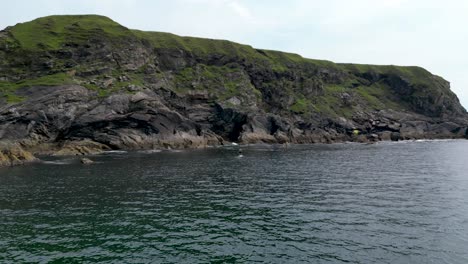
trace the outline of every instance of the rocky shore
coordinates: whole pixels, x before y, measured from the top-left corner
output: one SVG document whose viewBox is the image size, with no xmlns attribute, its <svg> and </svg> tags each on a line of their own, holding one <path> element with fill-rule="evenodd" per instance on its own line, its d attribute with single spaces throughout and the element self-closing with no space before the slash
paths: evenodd
<svg viewBox="0 0 468 264">
<path fill-rule="evenodd" d="M 0 167 L 7 166 L 12 166 L 21 165 L 32 162 L 38 161 L 38 159 L 34 157 L 34 155 L 27 151 L 26 151 L 19 146 L 17 145 L 11 145 L 9 146 L 0 146 Z"/>
<path fill-rule="evenodd" d="M 15 165 L 35 160 L 31 154 L 66 155 L 87 155 L 109 150 L 201 148 L 235 142 L 242 144 L 261 143 L 298 143 L 371 142 L 386 140 L 468 138 L 468 116 L 447 81 L 419 67 L 409 67 L 342 64 L 303 58 L 299 55 L 258 49 L 228 41 L 181 37 L 166 33 L 146 32 L 128 29 L 107 18 L 98 16 L 51 16 L 10 27 L 0 32 L 0 140 L 1 144 L 0 165 Z"/>
</svg>

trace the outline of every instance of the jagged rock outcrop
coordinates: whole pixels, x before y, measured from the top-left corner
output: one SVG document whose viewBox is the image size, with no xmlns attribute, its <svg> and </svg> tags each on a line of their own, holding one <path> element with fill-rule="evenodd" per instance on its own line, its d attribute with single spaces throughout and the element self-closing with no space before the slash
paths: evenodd
<svg viewBox="0 0 468 264">
<path fill-rule="evenodd" d="M 23 150 L 19 145 L 15 144 L 10 144 L 12 145 L 4 145 L 0 146 L 0 167 L 6 166 L 10 166 L 23 165 L 23 164 L 33 162 L 38 160 L 34 157 L 34 155 L 27 151 Z"/>
<path fill-rule="evenodd" d="M 320 142 L 398 140 L 424 138 L 467 138 L 468 116 L 447 81 L 419 67 L 407 67 L 340 64 L 324 61 L 305 59 L 298 55 L 258 49 L 226 41 L 181 37 L 166 33 L 148 32 L 127 29 L 107 18 L 98 16 L 51 16 L 10 27 L 0 32 L 0 141 L 13 141 L 34 152 L 62 155 L 92 154 L 111 149 L 192 148 L 223 144 L 228 141 L 247 143 L 315 143 Z"/>
</svg>

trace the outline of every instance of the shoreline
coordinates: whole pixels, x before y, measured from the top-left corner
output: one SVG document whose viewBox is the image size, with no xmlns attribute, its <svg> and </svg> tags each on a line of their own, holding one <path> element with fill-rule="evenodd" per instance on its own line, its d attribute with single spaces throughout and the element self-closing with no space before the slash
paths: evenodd
<svg viewBox="0 0 468 264">
<path fill-rule="evenodd" d="M 158 153 L 174 153 L 187 151 L 222 148 L 233 148 L 231 149 L 267 147 L 278 150 L 283 149 L 287 149 L 291 147 L 306 146 L 333 145 L 353 144 L 358 145 L 396 144 L 403 143 L 426 142 L 438 142 L 461 141 L 468 140 L 465 138 L 452 138 L 443 137 L 439 138 L 423 138 L 400 140 L 384 140 L 364 142 L 356 141 L 339 141 L 327 142 L 305 143 L 269 143 L 263 142 L 249 143 L 226 142 L 216 145 L 207 145 L 202 147 L 168 148 L 143 148 L 137 149 L 133 148 L 123 149 L 110 149 L 80 154 L 71 154 L 57 155 L 61 150 L 54 152 L 49 151 L 37 152 L 32 152 L 26 148 L 21 147 L 17 142 L 6 150 L 0 150 L 0 168 L 6 168 L 38 163 L 46 163 L 51 162 L 43 159 L 52 157 L 61 158 L 65 158 L 88 159 L 89 157 L 113 154 L 118 154 L 127 155 L 130 153 L 153 154 Z"/>
</svg>

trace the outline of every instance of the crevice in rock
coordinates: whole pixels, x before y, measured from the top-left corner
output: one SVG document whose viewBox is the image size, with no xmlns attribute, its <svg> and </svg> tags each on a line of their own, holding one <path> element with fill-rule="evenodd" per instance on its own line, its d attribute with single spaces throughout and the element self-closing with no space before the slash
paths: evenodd
<svg viewBox="0 0 468 264">
<path fill-rule="evenodd" d="M 269 121 L 270 124 L 269 129 L 270 135 L 274 135 L 278 130 L 279 128 L 280 130 L 280 126 L 279 126 L 274 118 L 270 118 Z"/>
<path fill-rule="evenodd" d="M 228 136 L 229 141 L 236 142 L 234 141 L 238 141 L 240 136 L 243 131 L 243 126 L 246 122 L 245 117 L 242 121 L 241 119 L 240 122 L 235 122 L 231 131 Z"/>
<path fill-rule="evenodd" d="M 239 111 L 229 108 L 224 108 L 218 104 L 215 108 L 216 113 L 215 115 L 215 119 L 213 120 L 211 130 L 225 139 L 232 142 L 238 141 L 240 136 L 243 131 L 243 127 L 247 122 L 247 115 L 243 113 L 237 112 Z"/>
</svg>

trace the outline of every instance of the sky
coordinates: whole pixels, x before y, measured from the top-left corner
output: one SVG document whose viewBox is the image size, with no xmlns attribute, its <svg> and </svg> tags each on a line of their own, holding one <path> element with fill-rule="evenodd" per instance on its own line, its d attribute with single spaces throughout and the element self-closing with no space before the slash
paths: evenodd
<svg viewBox="0 0 468 264">
<path fill-rule="evenodd" d="M 169 32 L 180 35 L 229 40 L 250 45 L 257 48 L 278 50 L 296 53 L 308 58 L 323 59 L 338 62 L 421 66 L 451 82 L 451 88 L 458 96 L 463 105 L 468 109 L 468 0 L 281 0 L 94 0 L 16 0 L 2 2 L 2 14 L 0 18 L 0 28 L 31 20 L 39 17 L 56 14 L 98 14 L 107 16 L 129 28 L 145 30 Z"/>
</svg>

